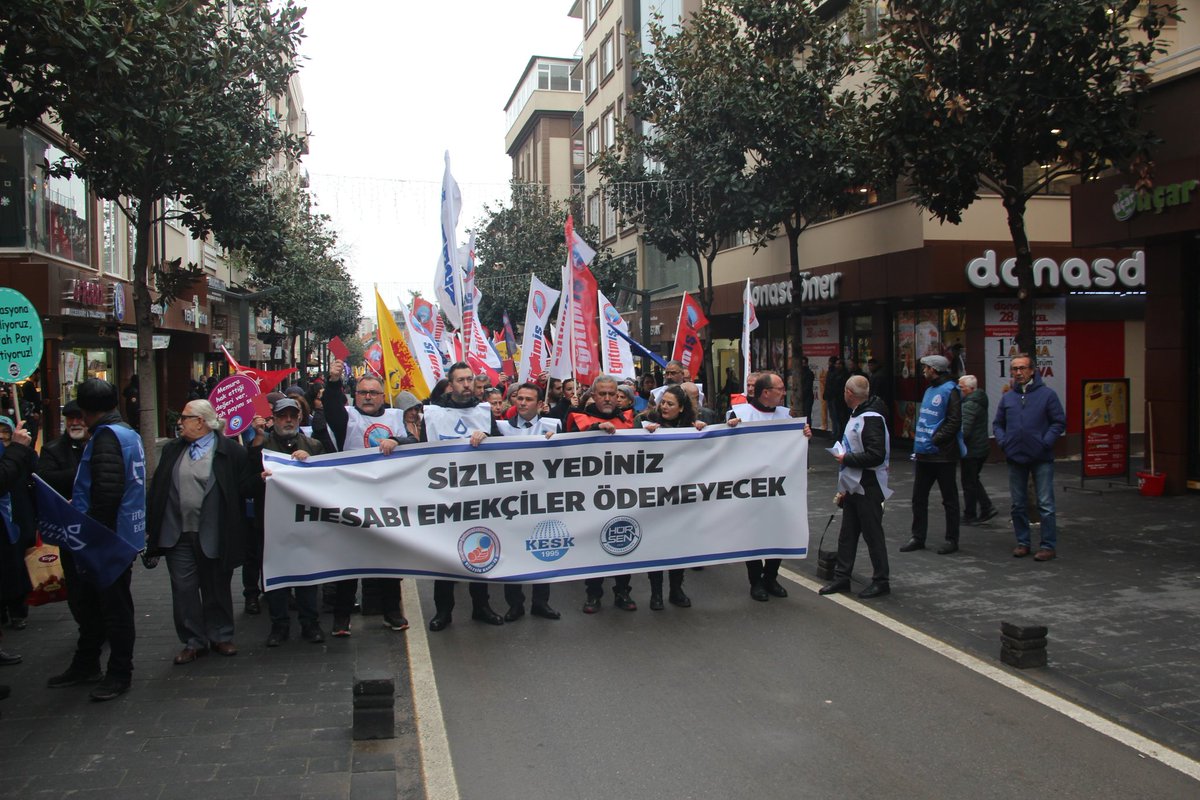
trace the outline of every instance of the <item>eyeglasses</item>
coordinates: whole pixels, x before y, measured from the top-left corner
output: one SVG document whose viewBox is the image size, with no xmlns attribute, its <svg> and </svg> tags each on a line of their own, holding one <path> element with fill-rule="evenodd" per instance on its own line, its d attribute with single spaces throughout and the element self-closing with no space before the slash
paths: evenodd
<svg viewBox="0 0 1200 800">
<path fill-rule="evenodd" d="M 197 419 L 202 418 L 196 415 L 181 414 L 179 418 L 180 420 Z"/>
<path fill-rule="evenodd" d="M 1025 371 L 1032 370 L 1032 366 L 1018 366 L 1014 365 L 1010 367 L 1014 371 Z"/>
<path fill-rule="evenodd" d="M 385 392 L 374 390 L 359 390 L 354 393 L 358 396 L 382 396 Z"/>
</svg>

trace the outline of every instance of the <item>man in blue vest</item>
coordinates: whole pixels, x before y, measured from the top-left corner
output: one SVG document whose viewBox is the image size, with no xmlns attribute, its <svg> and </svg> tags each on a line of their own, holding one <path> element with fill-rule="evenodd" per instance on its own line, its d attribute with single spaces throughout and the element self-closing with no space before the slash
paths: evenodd
<svg viewBox="0 0 1200 800">
<path fill-rule="evenodd" d="M 950 363 L 944 356 L 933 355 L 922 358 L 923 374 L 930 385 L 926 391 L 918 413 L 913 449 L 914 464 L 913 514 L 911 538 L 899 551 L 906 552 L 924 549 L 928 524 L 928 497 L 935 481 L 941 493 L 946 519 L 946 541 L 936 552 L 943 555 L 957 552 L 960 528 L 960 512 L 956 474 L 959 462 L 965 453 L 961 429 L 961 396 L 957 384 L 950 376 Z"/>
<path fill-rule="evenodd" d="M 74 485 L 72 505 L 132 543 L 136 538 L 138 547 L 144 546 L 145 528 L 145 459 L 140 436 L 121 419 L 117 409 L 120 395 L 114 385 L 92 377 L 78 386 L 77 401 L 90 432 L 90 439 L 82 455 Z M 67 671 L 48 679 L 47 684 L 52 689 L 99 681 L 90 694 L 92 701 L 108 701 L 128 692 L 131 683 L 135 634 L 134 609 L 131 591 L 131 564 L 114 583 L 106 589 L 99 589 L 82 580 L 71 582 L 70 589 L 81 611 L 76 652 Z M 107 640 L 110 650 L 106 673 L 100 674 L 101 648 Z"/>
</svg>

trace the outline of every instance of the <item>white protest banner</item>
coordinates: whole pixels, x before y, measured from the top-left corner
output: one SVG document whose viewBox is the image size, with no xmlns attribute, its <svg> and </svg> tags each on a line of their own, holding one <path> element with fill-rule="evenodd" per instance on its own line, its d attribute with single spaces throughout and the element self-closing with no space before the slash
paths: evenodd
<svg viewBox="0 0 1200 800">
<path fill-rule="evenodd" d="M 302 462 L 269 451 L 262 454 L 271 475 L 266 487 L 264 575 L 267 589 L 314 584 L 345 578 L 405 576 L 508 582 L 548 582 L 763 558 L 804 558 L 807 553 L 807 441 L 800 421 L 784 420 L 709 427 L 703 431 L 663 429 L 557 435 L 548 440 L 539 437 L 490 439 L 476 449 L 463 442 L 399 447 L 388 457 L 376 452 L 319 456 Z"/>
<path fill-rule="evenodd" d="M 550 354 L 546 351 L 544 335 L 550 312 L 561 293 L 549 287 L 540 281 L 535 275 L 531 275 L 531 281 L 524 326 L 521 352 L 522 356 L 518 376 L 518 383 L 523 383 L 548 370 Z"/>
</svg>

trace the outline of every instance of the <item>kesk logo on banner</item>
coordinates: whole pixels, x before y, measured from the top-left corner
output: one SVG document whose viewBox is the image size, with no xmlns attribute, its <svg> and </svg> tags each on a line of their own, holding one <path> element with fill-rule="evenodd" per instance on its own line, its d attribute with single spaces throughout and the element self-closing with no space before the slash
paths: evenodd
<svg viewBox="0 0 1200 800">
<path fill-rule="evenodd" d="M 708 321 L 697 302 L 686 292 L 683 296 L 672 358 L 682 363 L 689 372 L 692 379 L 696 377 L 703 363 L 703 346 L 699 338 L 699 330 L 708 325 Z"/>
<path fill-rule="evenodd" d="M 598 291 L 599 304 L 602 326 L 602 339 L 604 372 L 619 378 L 635 378 L 633 359 L 628 341 L 615 331 L 621 331 L 628 335 L 628 324 L 603 293 Z"/>
<path fill-rule="evenodd" d="M 548 354 L 544 348 L 545 341 L 544 335 L 551 308 L 560 296 L 560 292 L 547 286 L 534 275 L 531 277 L 521 350 L 522 358 L 519 366 L 518 383 L 523 383 L 549 369 Z"/>
<path fill-rule="evenodd" d="M 411 445 L 385 456 L 375 453 L 333 454 L 296 462 L 285 454 L 263 453 L 270 475 L 266 487 L 264 573 L 268 589 L 361 577 L 411 576 L 490 581 L 554 581 L 759 558 L 805 557 L 807 550 L 807 441 L 799 421 L 779 420 L 705 429 L 559 434 L 550 439 L 518 437 L 490 439 L 473 449 L 460 442 Z"/>
</svg>

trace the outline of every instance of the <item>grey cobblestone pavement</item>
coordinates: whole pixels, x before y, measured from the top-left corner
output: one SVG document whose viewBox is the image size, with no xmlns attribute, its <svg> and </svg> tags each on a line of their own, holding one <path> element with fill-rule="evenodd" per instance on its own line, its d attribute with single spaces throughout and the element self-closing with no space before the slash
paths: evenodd
<svg viewBox="0 0 1200 800">
<path fill-rule="evenodd" d="M 75 629 L 64 603 L 33 609 L 26 631 L 5 631 L 3 648 L 24 655 L 23 664 L 0 668 L 0 682 L 13 686 L 13 696 L 0 704 L 0 797 L 27 800 L 70 798 L 343 798 L 424 797 L 403 635 L 382 628 L 379 616 L 356 617 L 353 637 L 311 646 L 294 637 L 281 648 L 265 649 L 269 618 L 238 616 L 237 657 L 210 656 L 184 667 L 171 664 L 180 646 L 173 633 L 166 565 L 150 572 L 137 565 L 134 580 L 138 627 L 133 690 L 111 703 L 88 702 L 88 687 L 48 690 L 44 680 L 68 665 Z M 960 553 L 941 557 L 932 549 L 903 555 L 896 550 L 909 536 L 911 471 L 899 452 L 893 463 L 894 496 L 885 516 L 894 594 L 871 602 L 875 609 L 998 665 L 1000 620 L 1016 619 L 1049 625 L 1049 667 L 1024 671 L 1022 676 L 1195 758 L 1200 758 L 1200 497 L 1143 498 L 1133 489 L 1116 489 L 1097 495 L 1062 491 L 1063 483 L 1077 483 L 1078 464 L 1061 464 L 1057 484 L 1060 526 L 1059 559 L 1044 564 L 1010 557 L 1014 537 L 1004 514 L 979 527 L 963 527 Z M 355 672 L 382 669 L 397 676 L 397 739 L 362 743 L 351 741 L 351 688 Z M 814 575 L 817 540 L 829 516 L 835 469 L 815 439 L 809 478 L 813 559 L 789 564 L 804 575 Z M 1007 477 L 1003 464 L 989 464 L 982 477 L 999 508 L 1007 506 Z M 929 542 L 936 546 L 943 530 L 936 488 L 932 496 Z M 869 573 L 865 548 L 858 556 L 856 579 Z M 838 524 L 835 520 L 824 545 L 833 549 Z M 565 599 L 560 610 L 578 613 Z M 321 618 L 328 635 L 329 614 Z"/>
</svg>

